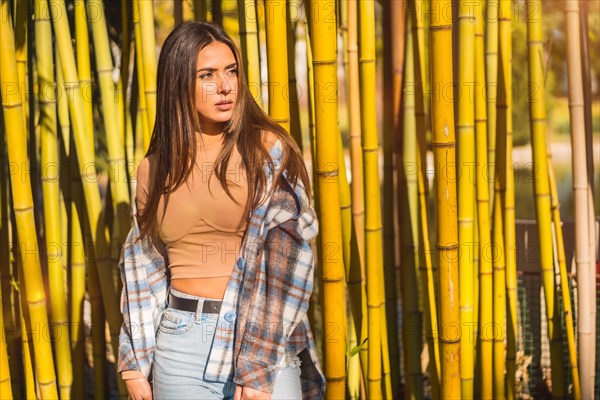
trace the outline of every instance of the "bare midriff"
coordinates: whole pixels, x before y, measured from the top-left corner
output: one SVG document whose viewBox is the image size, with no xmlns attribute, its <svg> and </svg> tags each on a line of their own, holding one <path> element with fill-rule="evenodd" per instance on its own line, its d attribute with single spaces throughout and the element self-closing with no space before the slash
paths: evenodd
<svg viewBox="0 0 600 400">
<path fill-rule="evenodd" d="M 175 290 L 192 295 L 221 300 L 222 299 L 230 277 L 219 277 L 217 278 L 192 278 L 176 279 L 171 281 L 171 285 Z"/>
</svg>

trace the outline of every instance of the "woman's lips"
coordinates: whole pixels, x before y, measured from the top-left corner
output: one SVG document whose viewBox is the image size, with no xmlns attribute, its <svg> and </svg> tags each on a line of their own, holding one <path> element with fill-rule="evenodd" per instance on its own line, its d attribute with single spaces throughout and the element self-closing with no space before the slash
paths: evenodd
<svg viewBox="0 0 600 400">
<path fill-rule="evenodd" d="M 229 102 L 227 103 L 218 103 L 214 106 L 218 109 L 222 111 L 227 111 L 233 108 L 234 103 L 233 102 Z"/>
</svg>

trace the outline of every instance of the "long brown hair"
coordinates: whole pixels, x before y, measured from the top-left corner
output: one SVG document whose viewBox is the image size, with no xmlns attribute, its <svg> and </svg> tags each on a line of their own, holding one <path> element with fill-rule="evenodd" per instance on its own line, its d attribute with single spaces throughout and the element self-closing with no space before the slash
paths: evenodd
<svg viewBox="0 0 600 400">
<path fill-rule="evenodd" d="M 282 171 L 286 170 L 289 181 L 295 186 L 300 177 L 310 201 L 310 182 L 300 149 L 288 133 L 259 107 L 251 94 L 247 84 L 241 56 L 234 42 L 219 26 L 204 22 L 194 22 L 188 21 L 181 24 L 170 33 L 163 44 L 158 61 L 156 118 L 148 150 L 144 156 L 156 154 L 156 171 L 150 175 L 148 185 L 148 196 L 143 213 L 138 212 L 138 220 L 141 230 L 140 238 L 147 234 L 158 238 L 157 210 L 161 195 L 166 194 L 164 205 L 166 210 L 169 195 L 185 182 L 191 173 L 196 161 L 196 133 L 201 131 L 195 103 L 197 57 L 201 49 L 214 42 L 222 42 L 230 48 L 236 59 L 238 72 L 237 98 L 231 119 L 224 125 L 223 146 L 215 161 L 214 171 L 221 185 L 229 197 L 239 204 L 230 192 L 226 178 L 227 166 L 235 144 L 240 154 L 248 181 L 248 201 L 245 206 L 243 216 L 249 217 L 250 210 L 260 205 L 267 197 L 258 196 L 266 184 L 266 175 L 262 167 L 266 161 L 273 171 L 275 167 L 263 142 L 263 131 L 270 132 L 281 140 L 283 155 L 280 168 L 274 178 L 271 193 L 280 182 Z"/>
</svg>

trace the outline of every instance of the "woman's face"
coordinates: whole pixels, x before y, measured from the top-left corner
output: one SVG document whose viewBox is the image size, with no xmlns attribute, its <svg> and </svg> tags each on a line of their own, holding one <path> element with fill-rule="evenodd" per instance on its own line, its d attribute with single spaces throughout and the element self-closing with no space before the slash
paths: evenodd
<svg viewBox="0 0 600 400">
<path fill-rule="evenodd" d="M 195 102 L 203 132 L 209 134 L 217 134 L 221 132 L 224 124 L 231 119 L 237 96 L 238 75 L 237 64 L 233 53 L 227 45 L 221 42 L 213 42 L 200 50 L 197 60 L 196 85 L 196 95 Z"/>
</svg>

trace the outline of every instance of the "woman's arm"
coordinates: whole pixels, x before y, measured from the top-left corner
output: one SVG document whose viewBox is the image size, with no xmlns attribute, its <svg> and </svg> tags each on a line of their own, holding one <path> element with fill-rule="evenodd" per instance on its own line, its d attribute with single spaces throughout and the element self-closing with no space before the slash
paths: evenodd
<svg viewBox="0 0 600 400">
<path fill-rule="evenodd" d="M 121 378 L 124 380 L 142 378 L 146 379 L 145 378 L 144 374 L 139 370 L 124 370 L 126 371 L 121 371 Z"/>
<path fill-rule="evenodd" d="M 122 250 L 119 265 L 120 274 L 123 285 L 120 300 L 120 308 L 123 318 L 119 336 L 119 344 L 117 366 L 117 370 L 121 373 L 128 371 L 141 371 L 141 367 L 136 356 L 136 349 L 134 345 L 137 340 L 133 337 L 140 334 L 139 327 L 136 323 L 136 317 L 134 313 L 132 322 L 130 311 L 131 301 L 130 289 L 136 284 L 130 281 L 126 268 L 132 259 L 134 245 L 133 245 L 126 240 Z M 127 238 L 131 237 L 131 230 Z"/>
<path fill-rule="evenodd" d="M 150 172 L 150 156 L 149 156 L 142 159 L 139 164 L 136 175 L 136 194 L 135 199 L 137 214 L 140 214 L 145 208 L 147 202 L 148 196 L 148 192 Z M 134 216 L 137 218 L 137 215 Z"/>
</svg>

